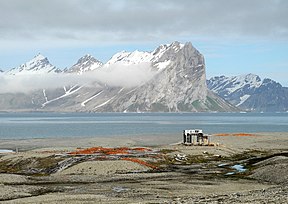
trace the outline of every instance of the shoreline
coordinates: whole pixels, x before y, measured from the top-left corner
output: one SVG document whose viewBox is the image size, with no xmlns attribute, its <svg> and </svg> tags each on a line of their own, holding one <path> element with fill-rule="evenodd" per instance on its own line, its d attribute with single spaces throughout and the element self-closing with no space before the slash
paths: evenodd
<svg viewBox="0 0 288 204">
<path fill-rule="evenodd" d="M 19 139 L 15 138 L 11 139 L 0 139 L 0 149 L 10 149 L 15 150 L 16 146 L 21 150 L 28 150 L 47 147 L 83 147 L 102 146 L 106 146 L 110 147 L 117 146 L 128 146 L 139 145 L 137 146 L 146 145 L 150 146 L 161 145 L 167 145 L 171 143 L 178 142 L 182 139 L 181 134 L 177 135 L 173 134 L 156 134 L 150 135 L 144 134 L 146 135 L 118 136 L 115 135 L 111 136 L 79 137 L 65 137 L 43 138 L 25 138 Z"/>
<path fill-rule="evenodd" d="M 0 199 L 1 203 L 39 203 L 43 202 L 60 203 L 170 203 L 217 202 L 234 203 L 241 202 L 251 203 L 272 202 L 285 202 L 288 191 L 288 132 L 276 133 L 266 133 L 253 134 L 212 135 L 213 146 L 190 146 L 181 144 L 182 135 L 173 135 L 151 136 L 135 138 L 70 138 L 14 140 L 0 140 L 0 148 L 15 147 L 19 148 L 19 153 L 8 153 L 0 154 Z"/>
<path fill-rule="evenodd" d="M 177 134 L 156 134 L 150 135 L 146 134 L 142 135 L 133 135 L 119 136 L 115 135 L 111 136 L 79 137 L 65 137 L 43 138 L 24 138 L 20 139 L 16 138 L 8 139 L 0 139 L 0 149 L 14 150 L 17 148 L 24 151 L 40 148 L 55 147 L 69 147 L 73 148 L 78 147 L 107 146 L 107 147 L 124 146 L 163 146 L 176 143 L 181 143 L 183 138 L 182 133 Z M 241 145 L 242 147 L 244 142 L 246 146 L 252 146 L 260 148 L 262 147 L 264 148 L 268 145 L 270 149 L 273 143 L 268 143 L 272 141 L 279 143 L 283 139 L 284 143 L 277 144 L 277 146 L 285 148 L 286 140 L 288 137 L 288 132 L 253 132 L 251 133 L 216 133 L 212 134 L 212 142 L 221 144 L 226 145 L 231 145 L 237 148 L 237 141 L 241 140 Z M 256 144 L 260 142 L 262 146 Z M 263 143 L 265 144 L 263 147 Z"/>
</svg>

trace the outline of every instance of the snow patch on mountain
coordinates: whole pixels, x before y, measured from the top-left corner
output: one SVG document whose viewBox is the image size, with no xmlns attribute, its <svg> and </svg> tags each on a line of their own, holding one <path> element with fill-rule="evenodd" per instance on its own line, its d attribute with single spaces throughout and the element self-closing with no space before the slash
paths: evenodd
<svg viewBox="0 0 288 204">
<path fill-rule="evenodd" d="M 170 50 L 170 52 L 174 53 L 174 54 L 178 52 L 182 49 L 183 49 L 184 45 L 178 42 L 174 42 L 174 43 L 166 45 L 161 45 L 153 51 L 151 52 L 146 52 L 135 50 L 137 51 L 131 52 L 123 51 L 115 54 L 105 65 L 106 66 L 113 64 L 128 65 L 134 65 L 144 63 L 150 63 L 159 70 L 161 70 L 165 68 L 169 65 L 171 61 L 169 59 L 161 60 L 161 58 L 163 54 Z"/>
<path fill-rule="evenodd" d="M 148 52 L 144 52 L 138 51 L 137 50 L 133 52 L 128 52 L 124 51 L 117 53 L 106 63 L 106 65 L 117 64 L 126 65 L 137 64 L 145 62 L 150 62 L 151 56 L 152 55 Z"/>
<path fill-rule="evenodd" d="M 48 100 L 44 103 L 42 104 L 42 108 L 43 108 L 49 104 L 63 98 L 73 94 L 80 90 L 83 87 L 81 86 L 75 85 L 73 86 L 62 95 L 56 98 L 49 100 Z M 47 97 L 45 93 L 44 98 L 45 96 L 47 100 Z"/>
<path fill-rule="evenodd" d="M 171 62 L 170 60 L 166 60 L 163 62 L 159 62 L 153 65 L 158 68 L 159 72 L 160 71 L 166 68 Z"/>
<path fill-rule="evenodd" d="M 95 110 L 99 108 L 104 106 L 114 99 L 117 95 L 114 95 L 114 96 L 104 102 L 99 105 L 97 105 L 96 108 L 95 106 L 93 110 Z"/>
<path fill-rule="evenodd" d="M 262 82 L 259 77 L 259 76 L 253 74 L 250 74 L 246 75 L 242 75 L 229 78 L 227 79 L 232 82 L 231 87 L 226 89 L 230 92 L 228 93 L 232 93 L 242 88 L 243 87 L 248 85 L 251 88 L 257 88 L 261 86 Z"/>
<path fill-rule="evenodd" d="M 236 103 L 236 107 L 237 107 L 244 103 L 251 95 L 246 94 L 240 97 L 240 101 L 237 105 Z"/>
<path fill-rule="evenodd" d="M 85 107 L 86 102 L 87 103 L 96 97 L 103 93 L 103 90 L 97 93 L 91 97 L 87 99 L 81 103 L 81 106 Z"/>
<path fill-rule="evenodd" d="M 46 102 L 48 102 L 48 98 L 46 94 L 46 90 L 44 88 L 43 91 L 42 90 L 44 98 Z"/>
</svg>

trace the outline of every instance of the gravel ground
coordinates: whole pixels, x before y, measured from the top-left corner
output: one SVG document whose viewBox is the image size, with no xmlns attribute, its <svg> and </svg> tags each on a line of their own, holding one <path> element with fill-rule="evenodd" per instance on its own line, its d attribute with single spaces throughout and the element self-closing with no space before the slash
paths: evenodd
<svg viewBox="0 0 288 204">
<path fill-rule="evenodd" d="M 81 163 L 64 170 L 56 174 L 64 175 L 75 174 L 80 175 L 78 174 L 91 175 L 105 175 L 105 176 L 118 173 L 137 172 L 144 172 L 150 169 L 150 168 L 144 166 L 133 162 L 120 160 L 116 160 L 114 161 L 93 161 L 83 162 Z"/>
<path fill-rule="evenodd" d="M 262 204 L 270 203 L 281 204 L 285 204 L 287 203 L 288 193 L 288 185 L 272 187 L 271 188 L 259 190 L 254 190 L 246 192 L 239 192 L 230 194 L 216 195 L 194 197 L 180 198 L 176 198 L 171 201 L 167 202 L 170 203 L 176 204 L 201 203 L 223 203 L 230 204 L 241 203 Z"/>
<path fill-rule="evenodd" d="M 8 161 L 7 167 L 20 163 L 28 168 L 38 162 L 52 161 L 51 155 L 74 150 L 78 147 L 107 146 L 130 146 L 152 145 L 154 149 L 174 150 L 166 155 L 172 156 L 176 154 L 185 155 L 192 159 L 196 155 L 216 157 L 210 164 L 202 164 L 179 165 L 176 161 L 174 169 L 170 172 L 147 172 L 149 168 L 133 162 L 120 160 L 98 161 L 86 161 L 72 166 L 60 172 L 50 175 L 43 176 L 10 174 L 4 173 L 0 174 L 0 203 L 67 203 L 71 204 L 88 203 L 218 203 L 287 203 L 288 193 L 288 160 L 286 155 L 288 143 L 288 133 L 258 133 L 251 137 L 221 136 L 214 136 L 212 141 L 220 145 L 209 147 L 202 146 L 160 145 L 161 141 L 179 141 L 180 136 L 157 137 L 153 142 L 153 137 L 120 140 L 116 138 L 103 139 L 99 138 L 79 139 L 51 139 L 47 140 L 37 139 L 21 141 L 8 140 L 0 141 L 0 148 L 11 149 L 17 147 L 21 150 L 31 150 L 14 154 L 0 154 L 0 161 Z M 246 151 L 254 151 L 257 156 L 263 154 L 258 152 L 267 152 L 274 155 L 252 165 L 252 169 L 248 178 L 219 175 L 217 168 L 217 158 L 228 157 L 235 154 L 245 154 Z M 194 167 L 198 171 L 191 171 Z M 29 160 L 29 165 L 24 164 Z M 44 160 L 47 156 L 50 160 Z"/>
<path fill-rule="evenodd" d="M 263 161 L 255 164 L 253 168 L 257 167 L 256 168 L 249 177 L 260 181 L 267 182 L 275 184 L 288 184 L 288 157 L 284 156 L 277 156 L 270 158 Z"/>
</svg>

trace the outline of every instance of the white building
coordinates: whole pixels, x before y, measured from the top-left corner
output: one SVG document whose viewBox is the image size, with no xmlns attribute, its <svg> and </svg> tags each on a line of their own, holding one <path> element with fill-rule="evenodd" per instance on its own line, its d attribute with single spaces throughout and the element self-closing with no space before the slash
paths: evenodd
<svg viewBox="0 0 288 204">
<path fill-rule="evenodd" d="M 191 130 L 183 130 L 183 144 L 190 145 L 209 145 L 210 143 L 210 136 L 208 135 L 204 135 L 202 130 L 198 129 L 193 129 Z"/>
</svg>

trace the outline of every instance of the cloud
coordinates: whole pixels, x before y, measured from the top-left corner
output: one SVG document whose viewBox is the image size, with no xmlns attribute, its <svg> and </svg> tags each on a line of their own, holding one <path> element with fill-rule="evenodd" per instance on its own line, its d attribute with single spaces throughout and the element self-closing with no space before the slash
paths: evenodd
<svg viewBox="0 0 288 204">
<path fill-rule="evenodd" d="M 0 22 L 0 39 L 15 41 L 15 39 L 36 41 L 38 40 L 61 41 L 93 41 L 98 42 L 145 41 L 167 39 L 183 36 L 202 37 L 216 37 L 220 36 L 236 38 L 258 37 L 262 38 L 283 39 L 288 40 L 288 1 L 284 0 L 255 0 L 251 1 L 235 0 L 231 1 L 227 0 L 181 0 L 177 1 L 171 0 L 147 0 L 143 1 L 127 0 L 60 0 L 39 1 L 37 0 L 11 0 L 7 1 L 0 1 L 0 19 L 6 19 Z"/>
<path fill-rule="evenodd" d="M 141 64 L 133 65 L 113 64 L 108 66 L 104 66 L 102 69 L 98 69 L 94 71 L 93 70 L 93 75 L 90 74 L 86 72 L 81 78 L 85 80 L 88 78 L 91 82 L 97 81 L 110 86 L 115 86 L 128 87 L 128 88 L 137 86 L 142 84 L 153 78 L 153 76 L 158 73 L 157 72 L 153 70 L 150 63 L 139 63 Z"/>
<path fill-rule="evenodd" d="M 149 63 L 143 63 L 135 65 L 130 65 L 114 64 L 109 66 L 105 66 L 99 69 L 79 75 L 75 73 L 70 74 L 66 73 L 62 73 L 56 74 L 57 73 L 42 74 L 28 73 L 15 75 L 1 74 L 0 72 L 0 93 L 29 93 L 29 92 L 41 89 L 51 89 L 60 88 L 64 86 L 74 85 L 85 86 L 95 86 L 95 84 L 102 85 L 106 85 L 114 87 L 124 87 L 129 88 L 137 86 L 142 84 L 151 79 L 157 72 L 153 71 Z"/>
</svg>

